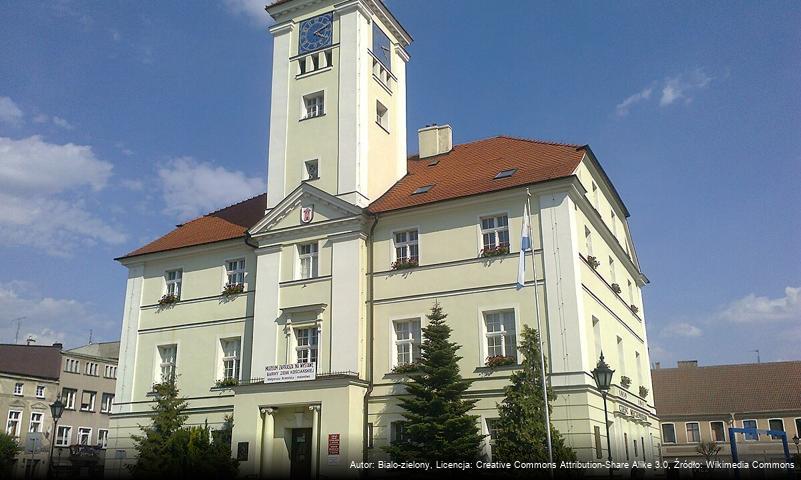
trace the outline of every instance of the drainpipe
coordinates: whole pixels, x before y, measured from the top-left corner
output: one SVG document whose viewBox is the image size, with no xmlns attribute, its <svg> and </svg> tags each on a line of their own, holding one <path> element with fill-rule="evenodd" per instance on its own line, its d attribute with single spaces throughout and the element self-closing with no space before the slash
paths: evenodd
<svg viewBox="0 0 801 480">
<path fill-rule="evenodd" d="M 374 307 L 373 300 L 374 296 L 373 255 L 373 244 L 374 232 L 379 219 L 378 215 L 373 215 L 374 220 L 367 240 L 367 275 L 369 276 L 367 284 L 367 301 L 368 305 L 367 314 L 367 335 L 368 341 L 367 364 L 368 386 L 364 396 L 363 411 L 363 461 L 368 462 L 369 431 L 368 426 L 369 421 L 368 408 L 369 398 L 373 390 L 373 358 L 374 342 L 373 333 Z"/>
</svg>

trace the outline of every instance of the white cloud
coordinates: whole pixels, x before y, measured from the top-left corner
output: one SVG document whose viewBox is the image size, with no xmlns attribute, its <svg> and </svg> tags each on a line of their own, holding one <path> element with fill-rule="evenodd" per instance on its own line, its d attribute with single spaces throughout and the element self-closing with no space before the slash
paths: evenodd
<svg viewBox="0 0 801 480">
<path fill-rule="evenodd" d="M 180 220 L 187 220 L 265 192 L 264 182 L 260 178 L 248 177 L 240 171 L 232 171 L 204 162 L 199 162 L 190 157 L 181 157 L 169 161 L 157 170 L 165 204 L 164 213 L 175 216 Z"/>
<path fill-rule="evenodd" d="M 55 125 L 68 130 L 71 130 L 75 127 L 66 120 L 62 118 L 57 116 L 52 116 L 52 120 Z"/>
<path fill-rule="evenodd" d="M 23 317 L 20 321 L 19 343 L 23 342 L 31 335 L 39 345 L 47 345 L 57 342 L 65 343 L 65 347 L 72 347 L 87 343 L 89 329 L 93 329 L 97 337 L 101 337 L 105 334 L 115 335 L 117 327 L 114 322 L 107 321 L 94 313 L 90 305 L 72 299 L 54 298 L 40 295 L 35 285 L 25 282 L 0 283 L 0 341 L 10 343 L 15 341 L 18 318 Z M 79 323 L 71 322 L 72 326 L 80 324 L 81 328 L 65 328 L 65 319 L 79 320 Z"/>
<path fill-rule="evenodd" d="M 46 142 L 38 135 L 18 140 L 0 136 L 0 190 L 35 193 L 56 193 L 73 188 L 89 186 L 96 191 L 103 188 L 111 174 L 112 165 L 96 158 L 90 146 L 75 145 L 71 143 L 60 145 Z"/>
<path fill-rule="evenodd" d="M 45 123 L 49 122 L 50 118 L 48 115 L 44 114 L 37 114 L 32 120 L 36 123 Z"/>
<path fill-rule="evenodd" d="M 131 191 L 139 191 L 143 190 L 144 186 L 144 182 L 140 180 L 132 179 L 125 179 L 120 182 L 122 187 L 127 189 Z"/>
<path fill-rule="evenodd" d="M 630 96 L 624 100 L 616 106 L 616 112 L 618 116 L 625 116 L 629 113 L 629 109 L 635 104 L 645 100 L 648 100 L 651 96 L 653 88 L 649 87 L 644 89 L 641 91 Z"/>
<path fill-rule="evenodd" d="M 265 6 L 271 2 L 266 2 L 263 0 L 223 0 L 224 5 L 233 15 L 243 15 L 247 17 L 252 21 L 260 25 L 266 25 L 272 23 L 272 20 L 265 10 Z"/>
<path fill-rule="evenodd" d="M 659 96 L 659 106 L 665 107 L 683 99 L 685 103 L 691 103 L 693 96 L 699 90 L 707 88 L 714 79 L 702 69 L 695 70 L 666 78 L 660 81 L 653 82 L 652 86 L 647 87 L 638 92 L 631 95 L 616 105 L 615 111 L 618 117 L 623 117 L 627 115 L 633 105 L 650 101 L 653 96 L 654 88 L 658 88 L 661 92 Z"/>
<path fill-rule="evenodd" d="M 706 88 L 713 79 L 702 70 L 698 69 L 692 72 L 666 79 L 662 90 L 662 94 L 659 102 L 660 106 L 666 106 L 671 104 L 680 99 L 685 99 L 686 103 L 692 100 L 690 94 L 696 90 Z"/>
<path fill-rule="evenodd" d="M 661 332 L 662 336 L 671 337 L 679 336 L 680 337 L 700 337 L 703 333 L 701 329 L 696 326 L 686 322 L 678 322 L 667 325 Z"/>
<path fill-rule="evenodd" d="M 22 111 L 10 97 L 0 97 L 0 123 L 4 123 L 9 125 L 16 126 L 22 123 L 24 115 Z"/>
<path fill-rule="evenodd" d="M 95 157 L 91 147 L 71 144 L 60 145 L 46 142 L 38 135 L 18 140 L 0 137 L 0 206 L 0 245 L 22 245 L 40 248 L 52 255 L 67 256 L 78 246 L 93 246 L 98 243 L 117 244 L 125 241 L 125 235 L 88 210 L 82 196 L 86 191 L 96 192 L 104 188 L 112 172 L 112 165 Z"/>
<path fill-rule="evenodd" d="M 776 298 L 771 298 L 764 296 L 758 296 L 752 293 L 742 298 L 735 300 L 722 309 L 719 315 L 721 319 L 737 323 L 801 320 L 801 287 L 789 287 L 785 288 L 784 296 Z"/>
</svg>

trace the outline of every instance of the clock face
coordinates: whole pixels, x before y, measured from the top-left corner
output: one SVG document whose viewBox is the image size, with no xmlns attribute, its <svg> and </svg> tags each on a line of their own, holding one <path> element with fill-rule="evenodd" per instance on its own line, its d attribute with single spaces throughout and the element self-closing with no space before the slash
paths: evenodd
<svg viewBox="0 0 801 480">
<path fill-rule="evenodd" d="M 333 37 L 333 14 L 329 13 L 308 19 L 302 22 L 300 26 L 299 37 L 299 53 L 305 53 L 317 50 L 331 45 Z"/>
<path fill-rule="evenodd" d="M 373 32 L 373 53 L 390 72 L 391 70 L 391 60 L 390 53 L 391 44 L 387 35 L 374 23 Z"/>
</svg>

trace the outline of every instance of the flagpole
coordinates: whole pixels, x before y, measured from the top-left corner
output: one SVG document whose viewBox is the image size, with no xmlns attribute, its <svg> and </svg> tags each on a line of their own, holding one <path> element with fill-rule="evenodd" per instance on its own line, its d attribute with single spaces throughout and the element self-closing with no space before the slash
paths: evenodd
<svg viewBox="0 0 801 480">
<path fill-rule="evenodd" d="M 537 283 L 537 272 L 533 244 L 531 248 L 532 269 L 534 280 L 533 288 L 534 294 L 535 313 L 540 346 L 541 376 L 543 394 L 546 429 L 546 436 L 548 452 L 549 470 L 550 476 L 553 477 L 553 457 L 549 405 L 546 376 L 545 360 L 543 340 L 543 331 L 541 325 Z M 525 213 L 528 217 L 529 238 L 531 238 L 531 210 L 530 199 L 531 195 L 528 187 L 526 190 L 526 204 L 527 210 Z"/>
</svg>

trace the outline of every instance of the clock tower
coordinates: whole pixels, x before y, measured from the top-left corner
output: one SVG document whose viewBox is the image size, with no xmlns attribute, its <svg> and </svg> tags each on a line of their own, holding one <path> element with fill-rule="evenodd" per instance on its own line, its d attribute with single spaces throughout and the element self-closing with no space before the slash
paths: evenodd
<svg viewBox="0 0 801 480">
<path fill-rule="evenodd" d="M 274 38 L 268 165 L 267 209 L 271 209 L 302 183 L 306 182 L 351 204 L 364 207 L 381 195 L 406 173 L 406 63 L 409 59 L 405 49 L 412 39 L 380 0 L 278 0 L 266 8 L 277 23 L 269 29 Z"/>
</svg>

